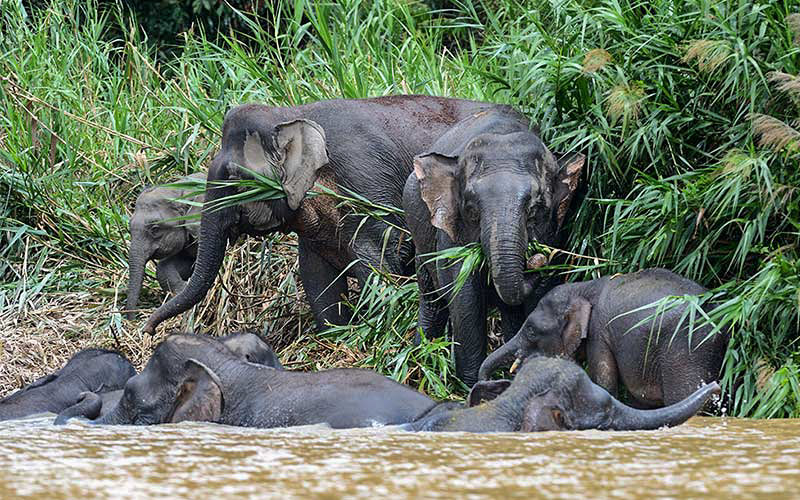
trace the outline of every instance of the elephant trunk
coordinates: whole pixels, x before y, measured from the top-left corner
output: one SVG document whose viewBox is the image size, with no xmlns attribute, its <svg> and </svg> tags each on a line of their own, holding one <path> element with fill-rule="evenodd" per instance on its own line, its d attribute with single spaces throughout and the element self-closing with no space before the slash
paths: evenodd
<svg viewBox="0 0 800 500">
<path fill-rule="evenodd" d="M 523 342 L 519 333 L 488 356 L 480 366 L 478 380 L 489 380 L 495 370 L 510 363 L 516 358 L 525 358 Z"/>
<path fill-rule="evenodd" d="M 715 381 L 702 387 L 682 401 L 666 407 L 652 410 L 640 410 L 629 407 L 614 399 L 610 429 L 618 430 L 648 430 L 655 429 L 665 426 L 671 427 L 681 424 L 697 413 L 705 404 L 711 394 L 720 394 L 720 387 Z"/>
<path fill-rule="evenodd" d="M 187 284 L 183 290 L 151 314 L 144 328 L 144 332 L 154 333 L 157 326 L 164 321 L 184 312 L 200 302 L 205 296 L 213 284 L 221 267 L 231 229 L 236 220 L 236 207 L 219 208 L 218 200 L 236 194 L 235 186 L 227 186 L 207 190 L 207 195 L 202 212 L 197 255 L 194 270 Z"/>
<path fill-rule="evenodd" d="M 519 211 L 513 210 L 511 214 L 505 213 L 498 216 L 492 215 L 482 229 L 481 239 L 484 250 L 490 261 L 492 279 L 496 290 L 501 300 L 509 305 L 519 305 L 532 291 L 533 287 L 524 277 L 523 273 L 526 265 L 527 235 L 523 219 Z M 506 221 L 502 225 L 499 221 Z"/>
<path fill-rule="evenodd" d="M 129 251 L 129 280 L 126 304 L 126 315 L 129 320 L 133 320 L 140 295 L 144 277 L 147 262 L 151 259 L 152 253 L 141 246 L 137 241 L 137 237 L 132 234 L 131 245 Z"/>
<path fill-rule="evenodd" d="M 67 423 L 70 418 L 79 417 L 90 419 L 96 419 L 100 414 L 102 406 L 102 397 L 93 392 L 82 392 L 79 397 L 80 399 L 73 405 L 60 412 L 54 421 L 54 425 L 63 425 Z"/>
</svg>

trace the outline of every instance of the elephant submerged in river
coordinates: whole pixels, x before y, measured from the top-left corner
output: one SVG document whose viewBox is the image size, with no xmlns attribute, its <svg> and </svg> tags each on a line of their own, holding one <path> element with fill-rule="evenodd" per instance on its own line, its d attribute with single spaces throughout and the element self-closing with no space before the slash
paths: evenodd
<svg viewBox="0 0 800 500">
<path fill-rule="evenodd" d="M 123 388 L 127 380 L 135 374 L 134 366 L 118 352 L 105 349 L 91 348 L 79 351 L 60 369 L 54 373 L 42 377 L 25 387 L 5 397 L 0 400 L 0 420 L 16 419 L 39 413 L 51 412 L 58 413 L 76 402 L 82 393 L 89 391 L 104 395 Z"/>
<path fill-rule="evenodd" d="M 697 326 L 690 334 L 688 319 L 683 318 L 687 306 L 683 304 L 660 310 L 647 305 L 672 296 L 700 295 L 708 291 L 703 287 L 668 270 L 655 268 L 622 275 L 609 276 L 585 282 L 563 284 L 554 288 L 545 295 L 514 337 L 487 358 L 480 369 L 480 379 L 485 380 L 501 365 L 536 353 L 574 357 L 585 354 L 591 379 L 615 396 L 621 381 L 637 404 L 643 407 L 655 407 L 673 404 L 687 397 L 704 382 L 718 379 L 729 336 L 723 332 L 711 333 L 712 325 Z"/>
<path fill-rule="evenodd" d="M 217 338 L 227 349 L 239 359 L 277 370 L 284 370 L 283 366 L 275 352 L 259 335 L 248 332 L 238 332 Z M 116 407 L 124 392 L 121 386 L 118 390 L 107 392 L 94 392 L 88 391 L 80 393 L 77 402 L 60 412 L 54 423 L 58 425 L 64 424 L 72 417 L 82 417 L 92 419 L 97 419 L 107 414 Z"/>
<path fill-rule="evenodd" d="M 474 384 L 469 399 L 469 408 L 459 409 L 428 415 L 403 427 L 408 430 L 425 431 L 497 432 L 568 430 L 648 430 L 681 424 L 697 413 L 712 395 L 720 394 L 719 385 L 715 382 L 704 385 L 681 401 L 664 408 L 646 410 L 629 407 L 617 400 L 604 389 L 592 382 L 582 368 L 567 359 L 534 356 L 524 361 L 513 381 L 503 380 L 482 381 Z"/>
<path fill-rule="evenodd" d="M 506 341 L 515 334 L 525 318 L 524 301 L 543 288 L 544 283 L 534 275 L 525 276 L 527 248 L 531 241 L 555 246 L 577 184 L 584 161 L 583 155 L 554 156 L 531 128 L 529 120 L 507 106 L 495 106 L 465 118 L 454 125 L 433 143 L 426 153 L 415 157 L 413 173 L 408 176 L 403 193 L 403 204 L 407 223 L 416 247 L 416 267 L 420 291 L 419 327 L 428 338 L 442 335 L 449 318 L 452 330 L 457 375 L 468 384 L 476 382 L 479 367 L 486 354 L 487 342 L 486 323 L 488 306 L 497 306 L 501 314 L 501 325 Z M 457 293 L 451 290 L 462 267 L 441 259 L 432 260 L 431 253 L 479 242 L 490 269 L 474 272 Z M 528 269 L 539 267 L 547 261 L 544 255 L 536 254 L 528 262 Z"/>
<path fill-rule="evenodd" d="M 110 411 L 92 422 L 100 424 L 127 424 L 146 425 L 186 421 L 207 421 L 230 425 L 268 428 L 326 423 L 333 428 L 345 428 L 408 423 L 435 409 L 438 405 L 425 395 L 369 370 L 355 369 L 338 369 L 308 373 L 283 371 L 244 361 L 218 340 L 204 335 L 172 335 L 158 346 L 142 372 L 128 380 L 118 404 Z"/>
<path fill-rule="evenodd" d="M 144 329 L 152 333 L 160 323 L 187 310 L 202 300 L 212 285 L 221 267 L 227 243 L 242 234 L 259 235 L 294 232 L 298 235 L 299 275 L 318 326 L 346 323 L 349 315 L 340 303 L 341 296 L 347 292 L 347 274 L 363 282 L 374 268 L 397 274 L 411 274 L 413 246 L 399 231 L 388 231 L 392 226 L 405 227 L 401 215 L 389 214 L 385 221 L 370 218 L 354 217 L 352 212 L 329 195 L 305 196 L 316 183 L 344 195 L 353 193 L 377 204 L 400 207 L 404 182 L 411 171 L 413 156 L 426 151 L 434 140 L 460 119 L 492 106 L 487 103 L 427 96 L 406 96 L 321 101 L 295 107 L 274 107 L 252 104 L 238 106 L 227 113 L 224 121 L 221 148 L 209 168 L 195 267 L 186 287 L 149 317 Z M 222 207 L 219 200 L 241 193 L 238 187 L 224 182 L 252 178 L 255 173 L 279 179 L 285 197 Z"/>
<path fill-rule="evenodd" d="M 196 242 L 199 230 L 198 221 L 189 221 L 186 217 L 200 213 L 204 194 L 190 196 L 192 189 L 178 189 L 165 186 L 152 186 L 144 189 L 137 198 L 134 211 L 130 221 L 129 280 L 126 304 L 127 316 L 130 320 L 134 319 L 143 283 L 146 265 L 151 260 L 156 260 L 156 276 L 162 290 L 167 293 L 178 293 L 183 289 L 192 272 L 197 250 Z M 205 179 L 205 174 L 195 173 L 177 182 L 197 181 Z"/>
</svg>

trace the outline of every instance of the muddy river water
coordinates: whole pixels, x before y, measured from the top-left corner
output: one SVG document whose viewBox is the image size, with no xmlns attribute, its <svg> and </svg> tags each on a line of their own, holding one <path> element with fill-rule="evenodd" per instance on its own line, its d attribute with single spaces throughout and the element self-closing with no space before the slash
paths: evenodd
<svg viewBox="0 0 800 500">
<path fill-rule="evenodd" d="M 0 498 L 226 498 L 235 497 L 308 498 L 657 498 L 800 498 L 800 420 L 753 420 L 694 418 L 681 427 L 645 432 L 558 432 L 490 435 L 411 433 L 389 428 L 336 431 L 318 427 L 262 430 L 193 423 L 147 427 L 94 427 L 74 422 L 64 427 L 50 426 L 51 419 L 40 418 L 0 423 Z"/>
</svg>

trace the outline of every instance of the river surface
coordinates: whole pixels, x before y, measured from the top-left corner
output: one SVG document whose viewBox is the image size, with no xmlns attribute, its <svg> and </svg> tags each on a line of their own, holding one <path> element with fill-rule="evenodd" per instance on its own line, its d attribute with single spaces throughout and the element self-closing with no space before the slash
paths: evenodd
<svg viewBox="0 0 800 500">
<path fill-rule="evenodd" d="M 50 425 L 51 419 L 39 417 L 17 422 L 0 422 L 0 500 L 22 497 L 43 499 L 102 498 L 352 498 L 637 498 L 800 498 L 800 420 L 752 420 L 696 418 L 677 428 L 635 432 L 553 432 L 526 434 L 407 433 L 395 428 L 335 430 L 319 427 L 263 430 L 194 423 L 145 427 L 95 427 L 76 422 L 60 428 Z"/>
</svg>

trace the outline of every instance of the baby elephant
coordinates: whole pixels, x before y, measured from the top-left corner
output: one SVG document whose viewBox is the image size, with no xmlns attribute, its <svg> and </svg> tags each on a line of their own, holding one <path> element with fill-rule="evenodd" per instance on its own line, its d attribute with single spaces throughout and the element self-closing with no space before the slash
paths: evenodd
<svg viewBox="0 0 800 500">
<path fill-rule="evenodd" d="M 193 189 L 177 189 L 161 186 L 155 186 L 144 189 L 137 199 L 134 212 L 130 222 L 131 240 L 129 252 L 129 283 L 126 307 L 128 320 L 134 318 L 140 294 L 147 262 L 154 259 L 158 261 L 156 275 L 163 292 L 178 293 L 185 285 L 191 275 L 197 252 L 196 244 L 199 228 L 197 221 L 175 220 L 176 218 L 200 213 L 202 207 L 185 202 L 203 203 L 204 196 L 202 192 L 196 196 L 185 198 Z M 206 174 L 196 173 L 177 181 L 182 182 L 205 180 Z"/>
<path fill-rule="evenodd" d="M 643 407 L 657 407 L 673 404 L 687 397 L 704 382 L 717 380 L 728 341 L 728 335 L 720 332 L 710 336 L 711 325 L 695 328 L 689 336 L 688 318 L 681 319 L 686 308 L 684 304 L 660 309 L 648 305 L 670 296 L 699 295 L 708 291 L 696 283 L 663 269 L 647 269 L 638 272 L 601 278 L 586 282 L 560 285 L 546 294 L 513 338 L 487 358 L 480 368 L 479 378 L 486 381 L 498 366 L 515 358 L 522 359 L 535 352 L 570 357 L 586 354 L 590 378 L 615 396 L 620 380 L 637 404 Z"/>
<path fill-rule="evenodd" d="M 593 383 L 582 369 L 567 359 L 535 356 L 525 361 L 513 381 L 503 380 L 481 381 L 474 385 L 469 397 L 469 408 L 446 411 L 427 416 L 405 426 L 405 430 L 426 431 L 498 432 L 601 429 L 602 430 L 649 430 L 683 423 L 700 410 L 712 394 L 719 394 L 720 388 L 716 382 L 705 385 L 680 402 L 665 408 L 645 410 L 631 408 L 617 400 L 601 387 Z"/>
<path fill-rule="evenodd" d="M 123 388 L 127 380 L 135 374 L 135 370 L 131 363 L 117 352 L 104 349 L 91 348 L 79 351 L 57 372 L 40 378 L 29 385 L 0 400 L 0 421 L 25 417 L 34 414 L 47 412 L 58 413 L 78 401 L 82 394 L 87 391 L 92 391 L 102 395 Z"/>
</svg>

